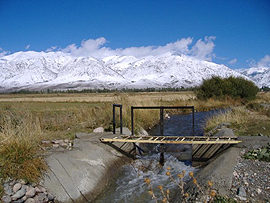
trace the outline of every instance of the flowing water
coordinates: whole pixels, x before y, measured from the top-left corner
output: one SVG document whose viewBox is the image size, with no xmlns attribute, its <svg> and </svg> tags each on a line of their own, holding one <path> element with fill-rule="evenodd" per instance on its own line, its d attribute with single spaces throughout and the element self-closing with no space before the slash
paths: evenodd
<svg viewBox="0 0 270 203">
<path fill-rule="evenodd" d="M 161 184 L 166 191 L 168 189 L 173 192 L 178 189 L 174 182 L 169 179 L 166 175 L 167 167 L 171 167 L 170 171 L 175 180 L 178 180 L 177 175 L 183 171 L 187 172 L 184 180 L 188 179 L 188 173 L 197 170 L 192 167 L 190 161 L 182 162 L 177 159 L 178 155 L 176 154 L 185 151 L 191 151 L 190 146 L 188 145 L 169 145 L 169 144 L 165 146 L 165 162 L 164 166 L 159 166 L 159 159 L 158 146 L 152 145 L 147 146 L 148 152 L 130 164 L 123 166 L 121 170 L 121 174 L 118 178 L 116 182 L 112 184 L 96 202 L 99 203 L 133 203 L 155 202 L 148 193 L 149 189 L 148 185 L 144 181 L 145 178 L 149 178 L 153 187 L 154 192 L 158 199 L 162 200 L 162 194 L 158 187 Z M 181 136 L 193 136 L 192 121 L 192 114 L 183 114 L 181 115 L 171 115 L 169 119 L 164 119 L 164 135 Z M 195 136 L 202 136 L 206 118 L 217 112 L 218 111 L 210 111 L 204 112 L 195 113 Z M 158 125 L 149 131 L 149 134 L 154 135 L 159 135 L 159 127 Z"/>
</svg>

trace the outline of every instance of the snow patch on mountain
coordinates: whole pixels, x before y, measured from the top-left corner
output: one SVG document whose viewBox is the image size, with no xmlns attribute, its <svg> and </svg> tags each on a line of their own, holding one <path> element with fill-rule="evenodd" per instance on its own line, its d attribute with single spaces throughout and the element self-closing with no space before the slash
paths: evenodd
<svg viewBox="0 0 270 203">
<path fill-rule="evenodd" d="M 270 87 L 270 67 L 251 67 L 253 68 L 245 69 L 238 69 L 237 71 L 242 74 L 248 77 L 252 80 L 260 87 Z"/>
<path fill-rule="evenodd" d="M 89 57 L 76 57 L 67 53 L 59 52 L 39 52 L 29 51 L 27 52 L 19 52 L 6 56 L 0 57 L 0 91 L 10 91 L 22 89 L 40 90 L 45 89 L 51 89 L 64 90 L 72 88 L 75 89 L 81 89 L 90 88 L 94 89 L 101 88 L 117 89 L 126 88 L 146 88 L 191 87 L 200 85 L 203 80 L 214 76 L 227 77 L 231 76 L 240 77 L 244 77 L 241 72 L 237 72 L 223 65 L 219 65 L 211 62 L 203 61 L 188 56 L 170 52 L 156 56 L 150 56 L 139 58 L 132 56 L 112 56 L 101 59 Z"/>
</svg>

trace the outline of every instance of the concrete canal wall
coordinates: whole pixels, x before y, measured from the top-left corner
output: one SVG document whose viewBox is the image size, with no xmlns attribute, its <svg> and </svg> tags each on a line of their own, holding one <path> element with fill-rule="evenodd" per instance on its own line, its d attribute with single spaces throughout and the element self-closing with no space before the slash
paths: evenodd
<svg viewBox="0 0 270 203">
<path fill-rule="evenodd" d="M 88 134 L 84 133 L 77 133 L 72 150 L 54 153 L 48 156 L 46 160 L 49 166 L 49 170 L 45 175 L 42 184 L 47 188 L 48 192 L 55 196 L 55 202 L 63 202 L 67 203 L 76 202 L 90 202 L 94 200 L 98 194 L 100 194 L 110 181 L 116 177 L 120 167 L 131 160 L 131 159 L 123 154 L 131 151 L 134 145 L 130 144 L 115 144 L 113 147 L 100 142 L 99 138 L 106 136 L 107 137 L 114 137 L 113 133 L 92 133 Z M 129 132 L 125 130 L 124 132 L 128 134 Z"/>
</svg>

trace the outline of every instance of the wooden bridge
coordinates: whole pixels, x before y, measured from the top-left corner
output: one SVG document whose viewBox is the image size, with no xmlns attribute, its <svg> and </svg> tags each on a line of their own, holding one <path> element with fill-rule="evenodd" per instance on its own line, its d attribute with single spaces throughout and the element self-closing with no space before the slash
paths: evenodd
<svg viewBox="0 0 270 203">
<path fill-rule="evenodd" d="M 193 145 L 198 144 L 202 145 L 209 144 L 236 144 L 242 141 L 237 141 L 236 138 L 224 137 L 215 137 L 195 136 L 145 136 L 130 136 L 120 135 L 122 136 L 111 138 L 101 138 L 100 141 L 103 142 L 111 142 L 136 143 L 157 144 L 191 144 Z"/>
<path fill-rule="evenodd" d="M 121 135 L 111 138 L 100 138 L 100 141 L 106 143 L 106 142 L 111 143 L 115 142 L 126 143 L 134 143 L 135 145 L 140 143 L 145 144 L 162 144 L 160 145 L 169 144 L 187 144 L 192 145 L 192 162 L 204 162 L 208 160 L 217 154 L 230 146 L 230 145 L 239 143 L 242 141 L 238 141 L 237 138 L 227 137 L 216 137 L 194 136 L 184 136 L 186 137 L 180 136 L 132 136 Z M 164 160 L 164 155 L 163 157 Z"/>
<path fill-rule="evenodd" d="M 140 148 L 137 144 L 141 143 L 148 144 L 160 144 L 160 163 L 163 164 L 164 162 L 164 144 L 187 144 L 192 145 L 192 161 L 205 161 L 211 158 L 217 154 L 230 146 L 230 145 L 239 143 L 242 141 L 238 141 L 236 137 L 213 137 L 199 136 L 195 136 L 194 121 L 194 106 L 165 106 L 155 107 L 151 106 L 145 107 L 137 107 L 131 106 L 131 124 L 132 130 L 131 135 L 122 135 L 122 104 L 113 104 L 113 132 L 115 135 L 115 128 L 116 124 L 115 119 L 115 108 L 118 107 L 120 108 L 120 135 L 112 138 L 100 138 L 100 141 L 104 143 L 111 143 L 115 142 L 126 143 L 134 143 L 134 146 Z M 164 121 L 163 123 L 164 115 L 164 109 L 192 109 L 192 130 L 193 136 L 164 136 Z M 160 109 L 160 136 L 140 136 L 134 135 L 134 110 L 138 110 L 143 108 L 144 110 L 151 109 Z"/>
</svg>

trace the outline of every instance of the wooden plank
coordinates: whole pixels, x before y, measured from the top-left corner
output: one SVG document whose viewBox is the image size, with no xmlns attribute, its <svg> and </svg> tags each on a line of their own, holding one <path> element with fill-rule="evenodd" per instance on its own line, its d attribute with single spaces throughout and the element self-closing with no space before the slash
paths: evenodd
<svg viewBox="0 0 270 203">
<path fill-rule="evenodd" d="M 222 144 L 214 144 L 216 145 L 212 145 L 210 149 L 204 154 L 203 155 L 201 158 L 205 158 L 209 159 L 216 154 L 216 153 L 222 146 Z"/>
<path fill-rule="evenodd" d="M 205 152 L 210 148 L 208 147 L 210 147 L 212 146 L 207 144 L 205 145 L 201 145 L 201 147 L 197 150 L 196 154 L 193 154 L 193 158 L 197 158 L 195 159 L 200 158 L 201 158 Z"/>
<path fill-rule="evenodd" d="M 192 147 L 192 158 L 194 156 L 195 158 L 197 153 L 203 145 L 195 144 L 193 144 Z"/>
<path fill-rule="evenodd" d="M 214 141 L 208 140 L 210 141 L 201 140 L 195 141 L 197 140 L 192 141 L 192 140 L 187 141 L 183 140 L 185 141 L 165 140 L 159 140 L 158 141 L 159 137 L 157 137 L 153 140 L 141 140 L 120 138 L 115 139 L 107 138 L 101 138 L 100 140 L 103 142 L 126 142 L 137 143 L 162 144 L 236 144 L 241 142 L 242 141 L 233 140 L 229 140 L 231 141 L 225 140 Z"/>
<path fill-rule="evenodd" d="M 222 139 L 227 139 L 228 141 L 228 139 L 232 140 L 237 138 L 225 137 L 216 137 L 200 136 L 165 136 L 164 137 L 169 138 L 175 138 L 173 139 L 180 137 L 180 138 L 191 139 L 195 138 L 198 139 L 207 139 L 209 138 L 211 140 L 216 140 L 217 138 Z M 131 137 L 129 138 L 143 137 L 147 138 L 156 137 L 162 137 L 164 136 L 141 136 L 133 135 L 134 136 L 128 135 L 121 135 L 120 137 L 124 138 Z"/>
<path fill-rule="evenodd" d="M 119 137 L 124 138 L 128 138 L 132 139 L 142 137 L 146 139 L 165 137 L 169 139 L 169 138 L 173 139 L 180 138 L 178 139 L 182 138 L 192 140 L 192 139 L 201 140 L 205 140 L 210 139 L 208 140 L 213 141 L 218 139 L 223 140 L 235 140 L 238 138 L 224 137 L 216 137 L 200 136 L 134 136 L 122 135 Z"/>
</svg>

